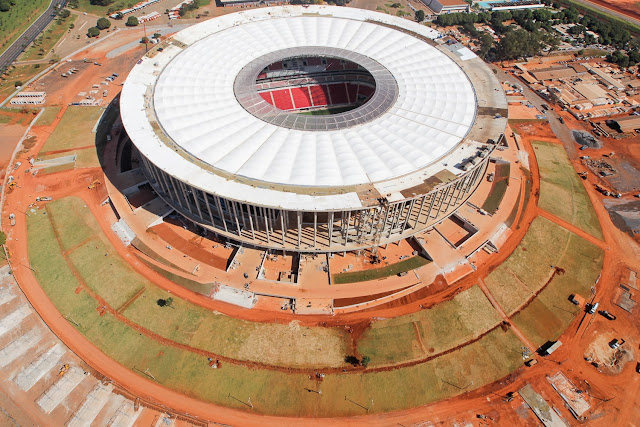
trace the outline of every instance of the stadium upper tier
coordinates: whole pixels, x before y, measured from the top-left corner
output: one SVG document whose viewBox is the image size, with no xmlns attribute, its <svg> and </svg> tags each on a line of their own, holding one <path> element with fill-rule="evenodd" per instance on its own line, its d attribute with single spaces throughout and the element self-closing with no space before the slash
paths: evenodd
<svg viewBox="0 0 640 427">
<path fill-rule="evenodd" d="M 216 18 L 187 28 L 145 56 L 129 74 L 121 96 L 121 114 L 126 131 L 141 154 L 151 179 L 166 199 L 202 223 L 229 234 L 227 215 L 238 228 L 233 234 L 254 233 L 251 207 L 284 212 L 315 212 L 334 228 L 331 212 L 346 212 L 404 203 L 406 211 L 411 200 L 455 185 L 456 203 L 472 192 L 506 126 L 506 98 L 491 70 L 469 50 L 460 45 L 442 43 L 438 32 L 404 19 L 365 10 L 326 6 L 286 6 L 248 10 Z M 309 115 L 298 112 L 340 104 L 350 107 L 328 115 Z M 319 228 L 318 216 L 297 218 L 299 236 L 305 222 Z M 264 70 L 298 66 L 297 72 L 268 73 Z M 272 215 L 265 211 L 253 219 L 261 224 L 261 215 Z M 439 215 L 453 207 L 449 201 Z M 203 215 L 207 207 L 218 210 Z M 281 228 L 289 227 L 284 219 Z"/>
</svg>

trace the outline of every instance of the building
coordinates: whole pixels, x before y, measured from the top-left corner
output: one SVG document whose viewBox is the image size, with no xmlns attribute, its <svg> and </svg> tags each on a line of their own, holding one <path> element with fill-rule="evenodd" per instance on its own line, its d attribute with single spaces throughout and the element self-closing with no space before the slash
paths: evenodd
<svg viewBox="0 0 640 427">
<path fill-rule="evenodd" d="M 17 95 L 11 99 L 10 104 L 13 105 L 40 105 L 44 104 L 46 96 L 46 92 L 22 92 Z"/>
<path fill-rule="evenodd" d="M 438 14 L 447 13 L 470 12 L 470 4 L 462 0 L 421 0 L 421 2 L 431 9 L 434 13 Z"/>
<path fill-rule="evenodd" d="M 484 8 L 493 11 L 502 11 L 524 9 L 531 9 L 544 8 L 546 5 L 539 0 L 519 0 L 514 1 L 482 1 L 477 3 Z"/>
<path fill-rule="evenodd" d="M 635 132 L 636 129 L 640 129 L 640 116 L 633 115 L 629 116 L 621 117 L 613 119 L 618 125 L 620 128 L 621 132 Z"/>
<path fill-rule="evenodd" d="M 328 6 L 288 7 L 250 9 L 200 23 L 177 33 L 161 53 L 154 49 L 132 69 L 124 85 L 120 102 L 123 127 L 140 154 L 147 178 L 157 193 L 179 213 L 221 237 L 255 247 L 306 252 L 339 252 L 374 247 L 403 239 L 431 227 L 452 214 L 472 195 L 484 176 L 491 154 L 503 138 L 507 120 L 507 102 L 498 80 L 486 64 L 472 53 L 438 45 L 439 32 L 401 18 L 364 10 Z"/>
</svg>

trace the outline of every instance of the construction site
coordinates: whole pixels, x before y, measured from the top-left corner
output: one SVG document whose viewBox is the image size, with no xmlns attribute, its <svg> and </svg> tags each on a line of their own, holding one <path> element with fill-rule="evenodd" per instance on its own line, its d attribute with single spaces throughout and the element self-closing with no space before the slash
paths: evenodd
<svg viewBox="0 0 640 427">
<path fill-rule="evenodd" d="M 0 277 L 0 402 L 3 423 L 25 425 L 330 425 L 632 425 L 640 416 L 638 408 L 640 332 L 636 306 L 640 266 L 638 182 L 639 141 L 635 132 L 614 132 L 604 117 L 585 120 L 531 90 L 517 66 L 491 67 L 460 46 L 444 45 L 436 31 L 400 18 L 357 9 L 322 6 L 274 8 L 212 5 L 205 10 L 224 9 L 224 17 L 171 29 L 159 18 L 141 28 L 117 30 L 72 54 L 26 86 L 25 91 L 46 93 L 36 104 L 8 104 L 0 112 L 0 140 L 12 148 L 0 150 L 3 170 L 2 229 L 6 235 Z M 240 110 L 206 107 L 214 102 L 196 93 L 210 78 L 177 62 L 176 72 L 192 76 L 192 89 L 171 80 L 173 59 L 188 57 L 209 28 L 261 26 L 254 34 L 290 34 L 282 27 L 268 28 L 272 19 L 297 29 L 310 46 L 322 31 L 354 41 L 319 53 L 282 37 L 272 57 L 258 50 L 247 61 L 255 85 L 243 92 L 223 91 L 238 100 Z M 362 146 L 378 147 L 411 135 L 385 113 L 404 100 L 412 68 L 391 45 L 374 47 L 377 29 L 381 38 L 402 40 L 438 62 L 436 85 L 456 87 L 445 93 L 426 86 L 410 98 L 412 126 L 431 126 L 443 132 L 422 145 L 438 155 L 419 159 L 419 151 L 405 147 L 412 165 L 389 152 L 376 163 Z M 315 143 L 309 129 L 333 124 L 351 140 L 355 160 L 345 162 L 318 149 L 313 157 L 303 148 Z M 295 150 L 245 150 L 257 136 L 268 134 L 256 126 L 273 126 L 297 143 Z M 222 158 L 215 139 L 198 146 L 186 124 L 244 148 Z M 354 48 L 360 30 L 371 34 L 366 59 L 337 50 Z M 440 117 L 419 108 L 436 101 L 460 114 Z M 352 124 L 366 108 L 387 125 Z M 177 6 L 178 0 L 146 4 L 139 14 Z M 158 42 L 146 47 L 139 38 L 163 28 Z M 220 84 L 239 81 L 219 70 Z M 202 169 L 198 172 L 181 166 L 185 158 Z M 160 80 L 149 91 L 145 72 Z M 355 132 L 368 126 L 379 131 L 373 136 Z M 230 43 L 229 64 L 238 47 Z M 165 146 L 151 145 L 156 136 Z M 591 137 L 598 143 L 581 145 Z"/>
</svg>

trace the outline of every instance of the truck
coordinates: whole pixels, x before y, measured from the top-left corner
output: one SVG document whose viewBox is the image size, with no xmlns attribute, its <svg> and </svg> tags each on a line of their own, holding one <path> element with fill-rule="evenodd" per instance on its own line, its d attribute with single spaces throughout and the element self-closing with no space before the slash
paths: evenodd
<svg viewBox="0 0 640 427">
<path fill-rule="evenodd" d="M 609 320 L 616 320 L 617 317 L 614 315 L 605 310 L 599 310 L 598 313 Z"/>
<path fill-rule="evenodd" d="M 15 226 L 16 223 L 15 214 L 11 213 L 9 216 L 10 221 L 10 225 L 13 226 Z"/>
<path fill-rule="evenodd" d="M 589 303 L 587 313 L 590 314 L 594 314 L 596 311 L 599 305 L 599 303 L 597 302 L 591 304 L 590 305 Z"/>
</svg>

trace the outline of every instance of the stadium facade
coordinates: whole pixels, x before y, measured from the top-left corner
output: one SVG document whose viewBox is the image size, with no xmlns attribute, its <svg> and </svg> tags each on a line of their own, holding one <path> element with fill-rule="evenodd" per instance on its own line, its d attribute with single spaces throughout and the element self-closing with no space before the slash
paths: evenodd
<svg viewBox="0 0 640 427">
<path fill-rule="evenodd" d="M 487 65 L 463 45 L 444 42 L 439 32 L 401 18 L 364 10 L 326 6 L 285 6 L 250 10 L 219 17 L 185 29 L 148 54 L 134 68 L 125 82 L 120 103 L 124 128 L 139 153 L 149 182 L 162 198 L 184 216 L 223 237 L 257 247 L 308 252 L 333 252 L 363 249 L 403 239 L 438 224 L 465 203 L 483 179 L 492 153 L 503 140 L 507 119 L 507 102 L 499 82 Z"/>
</svg>

